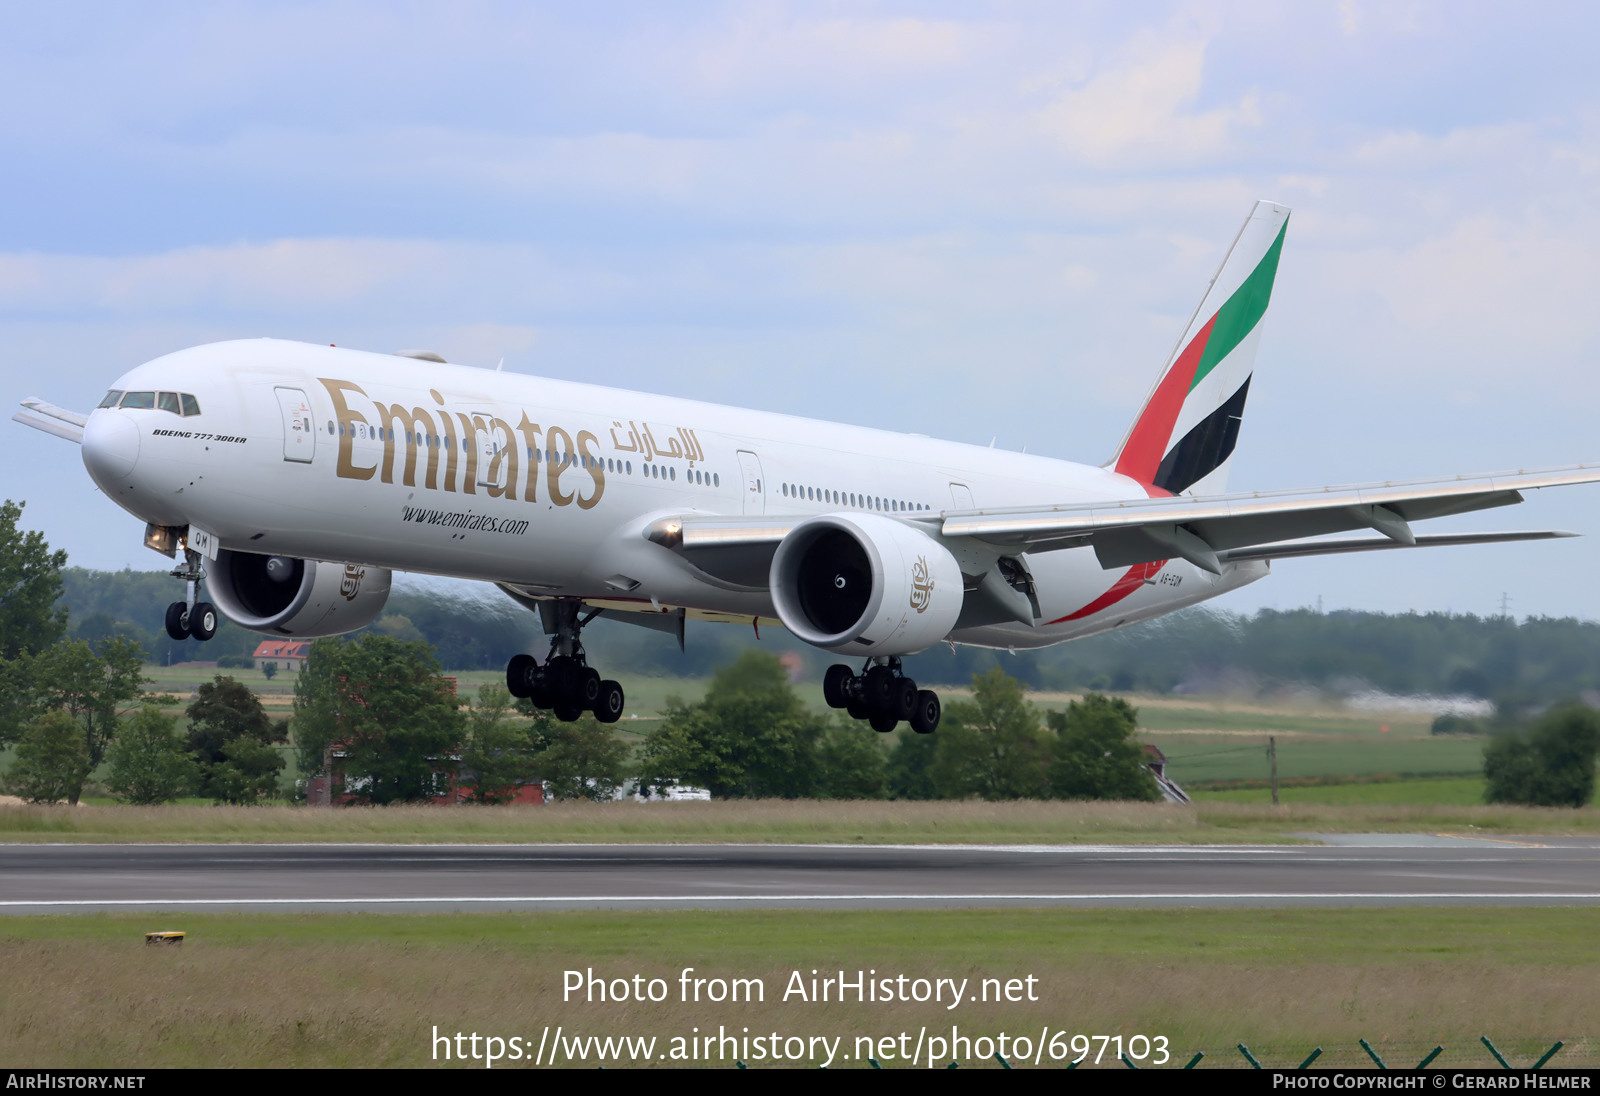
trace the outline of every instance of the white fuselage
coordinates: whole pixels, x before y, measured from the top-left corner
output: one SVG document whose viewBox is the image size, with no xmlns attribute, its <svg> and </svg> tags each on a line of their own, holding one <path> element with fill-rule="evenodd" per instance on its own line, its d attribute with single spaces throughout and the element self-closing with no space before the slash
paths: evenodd
<svg viewBox="0 0 1600 1096">
<path fill-rule="evenodd" d="M 661 518 L 703 515 L 787 517 L 865 510 L 924 525 L 935 536 L 940 512 L 1145 498 L 1142 486 L 1107 469 L 909 435 L 616 389 L 295 342 L 251 339 L 192 348 L 139 366 L 116 381 L 117 390 L 192 393 L 201 413 L 185 417 L 160 408 L 96 410 L 84 430 L 84 458 L 97 482 L 118 504 L 149 523 L 200 528 L 232 550 L 351 563 L 512 584 L 536 596 L 567 597 L 623 608 L 683 607 L 699 618 L 775 621 L 769 593 L 713 580 L 643 534 Z M 1042 624 L 1000 624 L 955 631 L 952 641 L 1015 648 L 1044 646 L 1161 614 L 1237 588 L 1266 574 L 1265 563 L 1227 565 L 1217 577 L 1179 560 L 1133 569 L 1102 570 L 1092 550 L 1079 548 L 1029 555 Z"/>
</svg>

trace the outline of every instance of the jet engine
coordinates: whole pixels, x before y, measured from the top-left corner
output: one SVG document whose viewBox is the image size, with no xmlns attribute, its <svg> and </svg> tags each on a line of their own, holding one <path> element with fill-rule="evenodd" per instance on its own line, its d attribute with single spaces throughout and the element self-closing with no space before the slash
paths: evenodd
<svg viewBox="0 0 1600 1096">
<path fill-rule="evenodd" d="M 771 565 L 770 588 L 778 614 L 788 628 L 802 640 L 826 650 L 863 655 L 904 655 L 921 651 L 944 639 L 954 626 L 963 604 L 963 583 L 958 564 L 950 552 L 931 537 L 911 525 L 877 514 L 836 513 L 811 518 L 792 529 L 778 546 Z"/>
<path fill-rule="evenodd" d="M 392 573 L 388 569 L 222 550 L 208 569 L 207 587 L 212 601 L 231 621 L 254 631 L 298 637 L 328 636 L 353 631 L 373 621 L 385 605 L 390 590 Z"/>
</svg>

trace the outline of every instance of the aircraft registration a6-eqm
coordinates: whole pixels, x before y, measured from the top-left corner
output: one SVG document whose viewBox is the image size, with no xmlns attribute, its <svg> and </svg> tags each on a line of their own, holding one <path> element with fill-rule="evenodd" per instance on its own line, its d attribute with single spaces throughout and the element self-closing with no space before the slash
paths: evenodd
<svg viewBox="0 0 1600 1096">
<path fill-rule="evenodd" d="M 1223 494 L 1290 211 L 1266 201 L 1255 206 L 1114 457 L 1102 467 L 699 402 L 453 365 L 430 353 L 381 354 L 274 340 L 225 341 L 164 356 L 125 373 L 87 417 L 30 399 L 15 419 L 80 444 L 87 471 L 110 499 L 147 523 L 145 544 L 177 559 L 188 593 L 166 611 L 169 634 L 210 638 L 218 610 L 246 629 L 304 638 L 351 631 L 382 611 L 394 569 L 485 580 L 539 614 L 551 644 L 543 662 L 521 653 L 506 668 L 509 689 L 569 721 L 587 710 L 610 722 L 624 711 L 623 690 L 588 665 L 580 632 L 600 612 L 682 636 L 685 617 L 750 625 L 779 621 L 805 642 L 860 662 L 831 666 L 823 683 L 828 702 L 886 732 L 903 720 L 924 734 L 938 726 L 940 701 L 903 672 L 901 659 L 941 642 L 1030 649 L 1089 635 L 1201 602 L 1264 577 L 1272 559 L 1405 547 L 1549 538 L 1553 531 L 1418 536 L 1413 522 L 1522 501 L 1522 490 L 1600 480 L 1599 466 L 1265 493 Z"/>
</svg>

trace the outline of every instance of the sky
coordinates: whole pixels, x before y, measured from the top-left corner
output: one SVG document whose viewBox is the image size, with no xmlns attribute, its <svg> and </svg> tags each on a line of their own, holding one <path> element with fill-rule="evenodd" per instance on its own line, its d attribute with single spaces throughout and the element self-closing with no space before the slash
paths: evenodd
<svg viewBox="0 0 1600 1096">
<path fill-rule="evenodd" d="M 1591 57 L 1600 17 L 1593 5 L 1438 2 L 1025 3 L 278 3 L 0 4 L 0 394 L 88 410 L 125 369 L 168 352 L 223 338 L 269 336 L 377 350 L 426 347 L 463 362 L 901 430 L 1100 464 L 1114 449 L 1254 200 L 1268 197 L 1294 208 L 1229 489 L 1281 488 L 1560 465 L 1599 459 L 1600 81 Z M 1534 493 L 1524 506 L 1426 525 L 1425 530 L 1562 528 L 1585 539 L 1280 562 L 1271 577 L 1213 604 L 1244 613 L 1262 607 L 1499 613 L 1600 618 L 1600 589 L 1575 582 L 1600 552 L 1600 485 Z M 0 496 L 27 500 L 24 520 L 83 567 L 166 569 L 141 543 L 142 526 L 96 492 L 71 445 L 0 418 L 11 458 L 0 465 Z"/>
</svg>

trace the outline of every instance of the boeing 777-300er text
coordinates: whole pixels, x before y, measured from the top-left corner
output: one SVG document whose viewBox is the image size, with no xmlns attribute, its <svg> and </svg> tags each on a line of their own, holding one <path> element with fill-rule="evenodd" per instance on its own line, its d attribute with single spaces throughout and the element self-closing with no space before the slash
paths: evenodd
<svg viewBox="0 0 1600 1096">
<path fill-rule="evenodd" d="M 642 393 L 453 365 L 431 352 L 384 354 L 274 340 L 229 341 L 176 352 L 127 371 L 88 416 L 27 399 L 16 420 L 80 444 L 86 469 L 109 498 L 146 523 L 145 544 L 176 559 L 188 593 L 166 611 L 170 635 L 210 638 L 220 612 L 244 627 L 276 636 L 319 637 L 364 627 L 382 611 L 395 569 L 489 581 L 539 615 L 551 645 L 543 661 L 520 653 L 506 667 L 509 690 L 570 721 L 585 711 L 612 722 L 624 712 L 623 689 L 588 666 L 580 631 L 601 612 L 682 636 L 685 619 L 782 624 L 807 643 L 856 661 L 830 667 L 823 684 L 828 703 L 887 732 L 903 720 L 924 734 L 939 724 L 940 699 L 905 675 L 901 659 L 944 641 L 1010 649 L 1049 646 L 1190 606 L 1264 577 L 1272 559 L 1406 547 L 1570 536 L 1554 531 L 1416 535 L 1416 521 L 1520 502 L 1525 489 L 1597 481 L 1600 466 L 1238 495 L 1223 493 L 1289 217 L 1287 207 L 1257 202 L 1114 457 L 1098 466 Z"/>
</svg>

